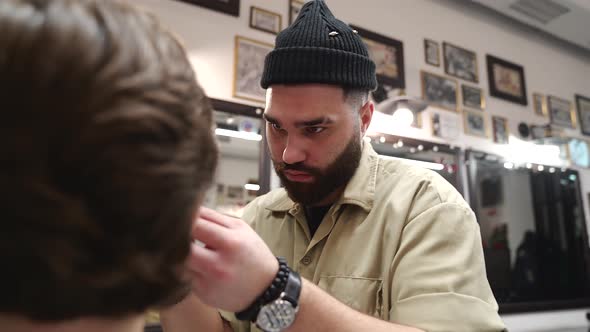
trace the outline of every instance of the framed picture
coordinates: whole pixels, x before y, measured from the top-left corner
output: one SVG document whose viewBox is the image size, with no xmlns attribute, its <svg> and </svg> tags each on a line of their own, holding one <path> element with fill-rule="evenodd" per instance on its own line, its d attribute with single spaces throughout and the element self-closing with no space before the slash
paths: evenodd
<svg viewBox="0 0 590 332">
<path fill-rule="evenodd" d="M 590 167 L 590 148 L 589 144 L 586 140 L 575 138 L 569 140 L 567 147 L 567 156 L 571 164 L 581 167 Z"/>
<path fill-rule="evenodd" d="M 265 101 L 265 90 L 260 87 L 260 81 L 262 76 L 265 57 L 273 48 L 272 44 L 262 42 L 240 36 L 235 37 L 233 93 L 233 97 L 264 103 Z"/>
<path fill-rule="evenodd" d="M 471 108 L 481 110 L 485 109 L 485 99 L 483 95 L 483 90 L 477 87 L 461 84 L 462 98 L 463 106 Z"/>
<path fill-rule="evenodd" d="M 301 0 L 288 0 L 289 6 L 289 25 L 293 23 L 299 14 L 299 13 L 305 2 Z"/>
<path fill-rule="evenodd" d="M 460 121 L 459 114 L 455 113 L 445 112 L 433 112 L 431 120 L 432 122 L 432 135 L 438 137 L 449 140 L 454 140 L 459 137 L 460 129 Z"/>
<path fill-rule="evenodd" d="M 443 42 L 443 50 L 444 68 L 446 73 L 452 76 L 476 83 L 478 83 L 478 67 L 476 53 L 472 51 L 456 46 L 446 42 Z"/>
<path fill-rule="evenodd" d="M 493 138 L 494 142 L 501 144 L 509 144 L 509 132 L 507 124 L 507 119 L 503 117 L 497 116 L 492 116 L 492 120 Z"/>
<path fill-rule="evenodd" d="M 538 115 L 546 117 L 548 116 L 546 99 L 545 96 L 539 93 L 533 93 L 532 98 L 533 96 L 533 103 L 534 113 Z"/>
<path fill-rule="evenodd" d="M 585 135 L 590 135 L 590 98 L 580 95 L 576 94 L 575 96 L 577 112 L 580 125 L 581 132 Z"/>
<path fill-rule="evenodd" d="M 181 1 L 204 7 L 210 9 L 230 15 L 234 16 L 239 17 L 240 11 L 240 0 L 179 0 Z"/>
<path fill-rule="evenodd" d="M 439 43 L 429 39 L 424 39 L 424 43 L 425 61 L 428 64 L 435 66 L 440 66 L 440 50 Z"/>
<path fill-rule="evenodd" d="M 521 66 L 493 56 L 486 55 L 490 95 L 499 98 L 524 105 L 528 105 L 524 72 L 524 68 Z"/>
<path fill-rule="evenodd" d="M 280 14 L 269 11 L 255 6 L 251 6 L 250 15 L 250 20 L 249 24 L 251 28 L 271 33 L 277 35 L 282 29 L 282 18 Z"/>
<path fill-rule="evenodd" d="M 463 109 L 464 126 L 464 130 L 466 134 L 479 137 L 486 138 L 488 137 L 487 133 L 486 124 L 484 113 L 471 111 Z"/>
<path fill-rule="evenodd" d="M 371 59 L 376 63 L 376 72 L 378 80 L 394 87 L 404 89 L 405 85 L 404 60 L 403 44 L 401 41 L 363 29 L 359 27 L 350 25 L 357 31 L 367 46 Z"/>
<path fill-rule="evenodd" d="M 457 80 L 421 70 L 422 92 L 422 98 L 431 105 L 441 107 L 441 108 L 457 112 L 458 110 L 457 102 L 458 98 L 458 85 Z"/>
<path fill-rule="evenodd" d="M 547 96 L 547 107 L 550 118 L 552 124 L 563 127 L 574 129 L 576 128 L 576 120 L 571 101 L 552 96 Z"/>
</svg>

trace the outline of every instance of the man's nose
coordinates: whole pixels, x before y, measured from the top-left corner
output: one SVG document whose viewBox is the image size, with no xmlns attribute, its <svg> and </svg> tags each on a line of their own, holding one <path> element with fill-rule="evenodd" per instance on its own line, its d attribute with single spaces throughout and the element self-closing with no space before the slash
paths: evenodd
<svg viewBox="0 0 590 332">
<path fill-rule="evenodd" d="M 291 137 L 289 137 L 286 144 L 284 149 L 282 158 L 284 163 L 289 164 L 294 164 L 305 160 L 306 154 L 304 149 L 301 143 Z"/>
</svg>

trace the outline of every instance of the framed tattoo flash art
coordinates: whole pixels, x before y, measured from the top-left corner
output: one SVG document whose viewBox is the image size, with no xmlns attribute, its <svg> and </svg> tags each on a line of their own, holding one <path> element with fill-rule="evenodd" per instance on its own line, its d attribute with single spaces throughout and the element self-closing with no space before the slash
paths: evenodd
<svg viewBox="0 0 590 332">
<path fill-rule="evenodd" d="M 486 56 L 490 95 L 492 96 L 523 105 L 528 105 L 524 72 L 524 68 L 521 66 L 487 54 L 487 58 Z"/>
<path fill-rule="evenodd" d="M 575 94 L 577 112 L 580 125 L 581 132 L 585 135 L 590 135 L 590 98 L 580 95 Z"/>
<path fill-rule="evenodd" d="M 505 144 L 509 144 L 509 132 L 507 124 L 507 119 L 503 117 L 497 116 L 492 116 L 493 137 L 494 143 Z"/>
<path fill-rule="evenodd" d="M 464 125 L 464 130 L 466 134 L 479 137 L 486 138 L 488 137 L 487 133 L 486 124 L 484 113 L 471 111 L 463 109 Z"/>
<path fill-rule="evenodd" d="M 437 67 L 440 66 L 440 50 L 439 43 L 429 39 L 424 39 L 424 45 L 425 61 L 426 63 Z"/>
<path fill-rule="evenodd" d="M 538 115 L 546 117 L 548 116 L 546 99 L 544 95 L 539 93 L 533 93 L 532 98 L 533 96 L 533 105 L 534 113 Z"/>
<path fill-rule="evenodd" d="M 404 59 L 403 44 L 401 41 L 363 29 L 359 27 L 350 25 L 357 31 L 367 46 L 371 59 L 376 63 L 376 72 L 378 81 L 383 82 L 397 88 L 405 89 Z"/>
<path fill-rule="evenodd" d="M 422 92 L 422 98 L 431 105 L 457 112 L 458 110 L 457 102 L 458 96 L 458 85 L 457 80 L 421 70 Z"/>
<path fill-rule="evenodd" d="M 240 0 L 179 0 L 181 1 L 204 7 L 210 9 L 223 13 L 234 16 L 238 17 L 240 12 Z"/>
<path fill-rule="evenodd" d="M 258 7 L 252 6 L 250 12 L 250 26 L 251 28 L 271 33 L 276 35 L 281 31 L 282 27 L 282 19 L 280 14 L 269 11 Z"/>
<path fill-rule="evenodd" d="M 550 118 L 552 124 L 563 127 L 574 129 L 576 128 L 576 121 L 575 114 L 572 107 L 572 103 L 567 100 L 552 96 L 547 96 L 547 107 Z"/>
<path fill-rule="evenodd" d="M 452 76 L 472 82 L 478 83 L 478 70 L 477 57 L 475 52 L 456 46 L 446 42 L 443 42 L 443 50 L 444 68 L 446 73 Z"/>
<path fill-rule="evenodd" d="M 443 112 L 432 112 L 431 122 L 432 124 L 432 135 L 438 137 L 449 140 L 454 140 L 458 138 L 460 133 L 460 122 L 459 114 L 455 113 L 447 112 L 441 111 Z"/>
<path fill-rule="evenodd" d="M 475 109 L 482 110 L 485 108 L 485 99 L 483 94 L 483 90 L 477 87 L 461 84 L 462 101 L 464 106 Z"/>
<path fill-rule="evenodd" d="M 234 97 L 264 103 L 265 99 L 265 90 L 260 87 L 260 81 L 262 76 L 265 57 L 273 48 L 272 44 L 262 42 L 240 36 L 235 37 L 233 94 Z"/>
</svg>

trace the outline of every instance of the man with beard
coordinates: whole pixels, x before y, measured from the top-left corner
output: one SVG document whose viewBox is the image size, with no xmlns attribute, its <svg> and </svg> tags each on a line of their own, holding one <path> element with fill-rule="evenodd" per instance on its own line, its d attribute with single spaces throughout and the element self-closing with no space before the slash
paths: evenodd
<svg viewBox="0 0 590 332">
<path fill-rule="evenodd" d="M 375 107 L 368 99 L 368 92 L 376 87 L 375 66 L 357 32 L 334 17 L 322 0 L 305 3 L 295 23 L 278 35 L 275 49 L 267 56 L 261 86 L 268 89 L 265 113 L 267 140 L 275 169 L 284 186 L 256 199 L 246 209 L 243 217 L 246 222 L 202 208 L 194 226 L 193 237 L 206 245 L 193 247 L 187 270 L 193 279 L 193 294 L 160 316 L 166 332 L 189 332 L 198 327 L 205 331 L 417 331 L 500 331 L 505 328 L 497 312 L 497 305 L 487 281 L 479 230 L 474 214 L 458 192 L 436 173 L 380 158 L 363 139 Z M 214 307 L 223 310 L 220 317 Z"/>
</svg>

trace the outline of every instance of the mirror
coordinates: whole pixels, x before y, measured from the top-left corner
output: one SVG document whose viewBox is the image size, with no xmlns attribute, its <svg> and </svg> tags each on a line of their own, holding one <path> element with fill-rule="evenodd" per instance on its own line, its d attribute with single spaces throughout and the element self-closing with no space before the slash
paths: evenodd
<svg viewBox="0 0 590 332">
<path fill-rule="evenodd" d="M 497 156 L 469 150 L 465 153 L 471 204 L 477 216 L 482 236 L 488 279 L 500 306 L 501 312 L 516 312 L 543 309 L 557 309 L 590 303 L 590 287 L 587 233 L 580 192 L 580 183 L 577 171 L 540 165 L 528 164 L 524 167 L 517 167 Z"/>
<path fill-rule="evenodd" d="M 448 145 L 413 139 L 392 135 L 383 134 L 373 135 L 368 136 L 375 151 L 382 156 L 386 158 L 393 158 L 402 159 L 418 166 L 427 168 L 436 172 L 444 178 L 450 183 L 461 193 L 463 193 L 461 182 L 461 167 L 459 167 L 460 157 L 460 150 L 457 148 L 452 148 Z"/>
</svg>

